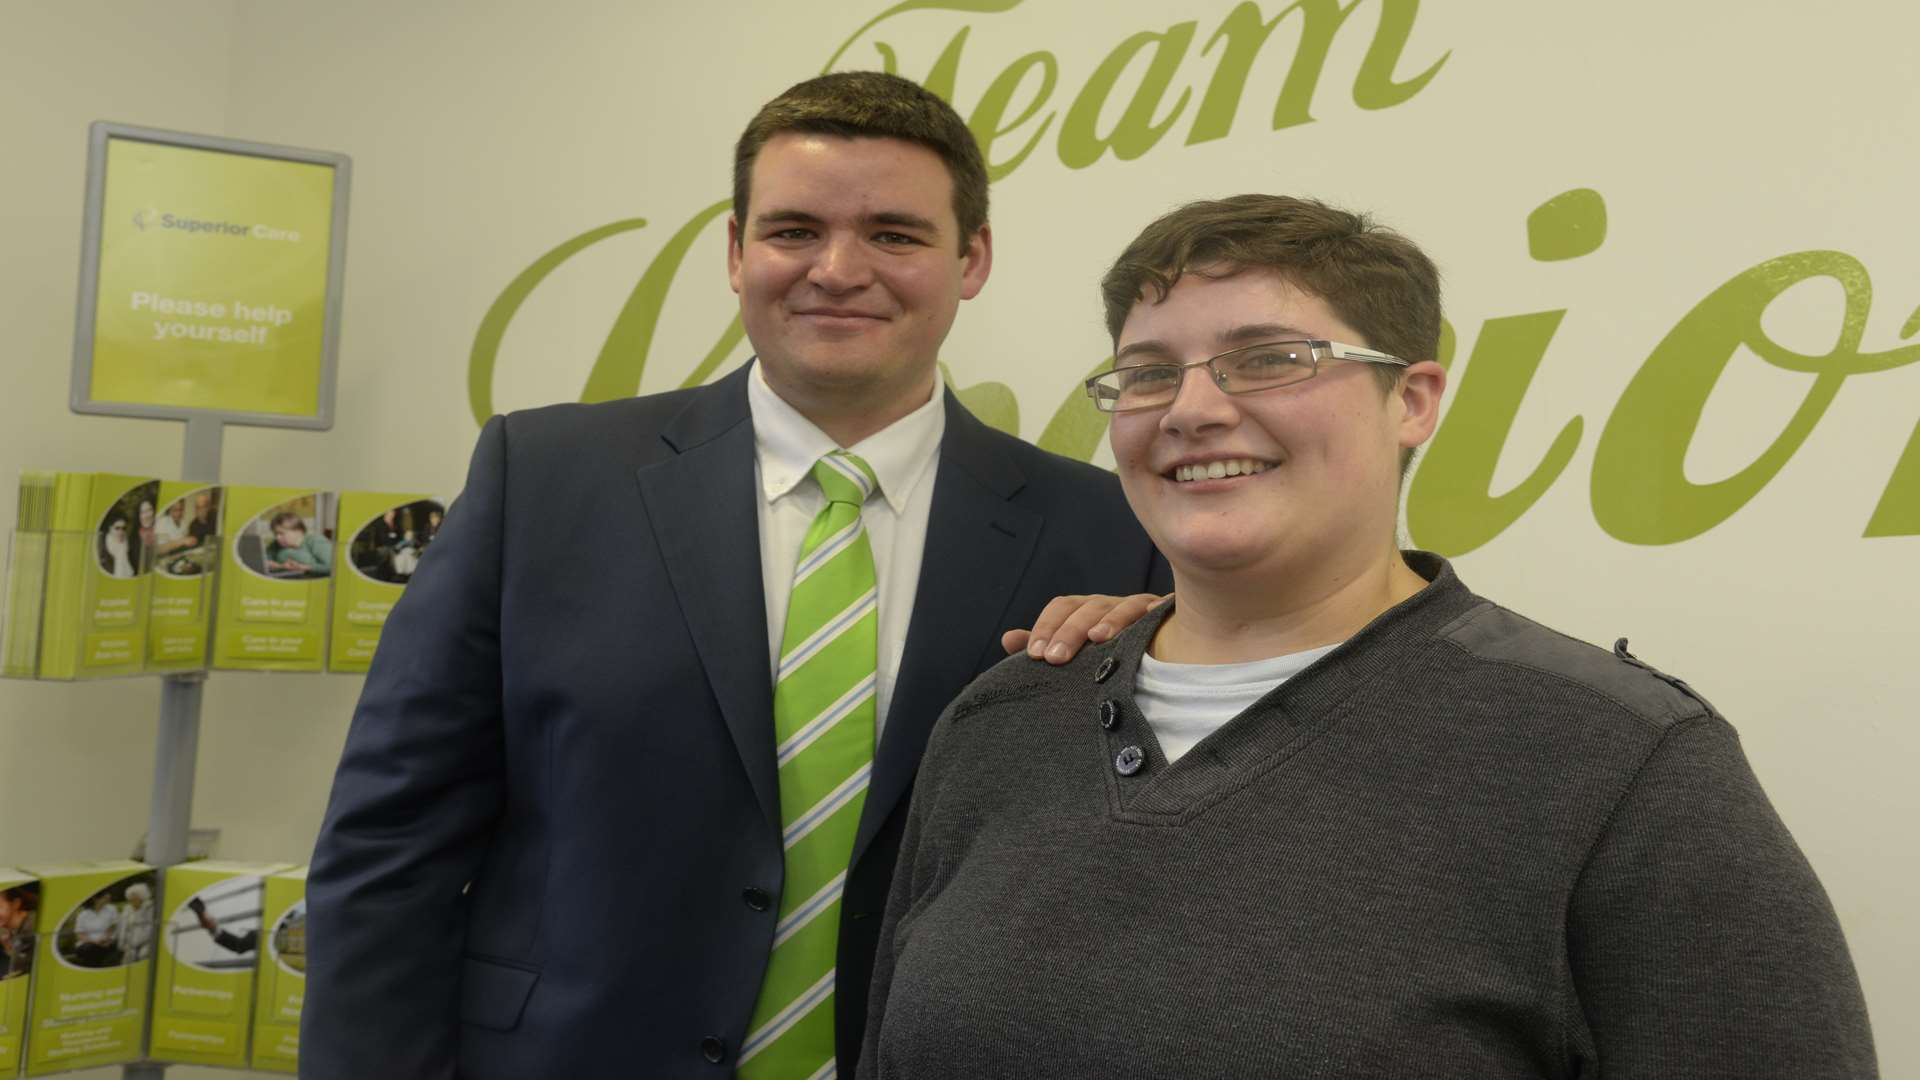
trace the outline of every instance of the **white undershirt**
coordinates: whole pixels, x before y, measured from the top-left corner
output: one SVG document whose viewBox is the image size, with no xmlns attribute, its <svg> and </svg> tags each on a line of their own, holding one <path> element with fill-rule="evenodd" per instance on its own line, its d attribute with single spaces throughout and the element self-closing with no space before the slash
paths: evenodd
<svg viewBox="0 0 1920 1080">
<path fill-rule="evenodd" d="M 1176 761 L 1195 745 L 1267 694 L 1338 646 L 1330 645 L 1292 654 L 1243 663 L 1215 664 L 1167 663 L 1143 654 L 1135 685 L 1135 701 L 1157 739 L 1169 764 Z"/>
<path fill-rule="evenodd" d="M 943 390 L 938 384 L 926 405 L 848 449 L 869 463 L 879 481 L 880 493 L 863 506 L 863 521 L 874 558 L 878 589 L 878 638 L 875 746 L 886 721 L 909 625 L 922 564 L 939 448 L 945 425 Z M 788 601 L 801 545 L 825 498 L 811 472 L 814 462 L 838 447 L 834 440 L 771 390 L 757 361 L 748 383 L 748 399 L 755 438 L 756 480 L 762 497 L 757 506 L 770 668 L 777 671 Z"/>
</svg>

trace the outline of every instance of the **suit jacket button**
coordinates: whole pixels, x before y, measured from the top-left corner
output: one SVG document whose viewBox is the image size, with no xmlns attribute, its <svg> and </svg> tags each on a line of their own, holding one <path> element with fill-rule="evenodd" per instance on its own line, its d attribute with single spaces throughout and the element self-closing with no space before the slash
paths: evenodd
<svg viewBox="0 0 1920 1080">
<path fill-rule="evenodd" d="M 1100 702 L 1098 711 L 1100 724 L 1105 729 L 1111 731 L 1117 729 L 1120 724 L 1120 712 L 1115 701 L 1108 699 Z"/>
<path fill-rule="evenodd" d="M 1128 745 L 1120 750 L 1115 759 L 1115 768 L 1117 773 L 1124 777 L 1130 777 L 1141 771 L 1146 761 L 1144 752 L 1138 745 Z"/>
<path fill-rule="evenodd" d="M 771 895 L 758 887 L 748 887 L 742 892 L 743 900 L 750 909 L 756 912 L 763 912 L 769 910 L 772 905 Z"/>
<path fill-rule="evenodd" d="M 725 1041 L 719 1037 L 710 1035 L 701 1040 L 700 1047 L 703 1057 L 710 1062 L 717 1064 L 722 1062 L 725 1057 Z"/>
<path fill-rule="evenodd" d="M 1099 683 L 1106 681 L 1113 673 L 1117 666 L 1117 662 L 1113 656 L 1107 656 L 1098 666 L 1094 675 L 1094 682 Z"/>
</svg>

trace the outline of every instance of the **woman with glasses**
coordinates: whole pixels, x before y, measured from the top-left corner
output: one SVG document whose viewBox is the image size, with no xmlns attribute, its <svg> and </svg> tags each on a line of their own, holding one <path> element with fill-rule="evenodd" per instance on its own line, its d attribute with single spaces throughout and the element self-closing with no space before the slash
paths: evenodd
<svg viewBox="0 0 1920 1080">
<path fill-rule="evenodd" d="M 1086 384 L 1095 407 L 1111 414 L 1110 444 L 1131 506 L 1175 571 L 1174 601 L 1062 668 L 1014 658 L 975 682 L 941 718 L 922 765 L 875 969 L 861 1077 L 1863 1077 L 1876 1071 L 1863 1001 L 1832 906 L 1753 777 L 1730 725 L 1686 685 L 1631 656 L 1574 642 L 1471 592 L 1442 557 L 1397 548 L 1398 491 L 1410 453 L 1434 431 L 1447 374 L 1436 362 L 1440 296 L 1434 265 L 1405 238 L 1318 202 L 1244 195 L 1182 208 L 1146 228 L 1103 281 L 1115 367 Z"/>
</svg>

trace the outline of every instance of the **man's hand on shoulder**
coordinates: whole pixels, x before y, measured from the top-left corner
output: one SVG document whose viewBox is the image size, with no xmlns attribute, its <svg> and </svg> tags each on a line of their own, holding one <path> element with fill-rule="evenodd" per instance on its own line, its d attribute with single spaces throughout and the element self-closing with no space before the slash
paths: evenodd
<svg viewBox="0 0 1920 1080">
<path fill-rule="evenodd" d="M 1120 597 L 1105 595 L 1074 595 L 1057 597 L 1045 607 L 1031 629 L 1014 629 L 1003 633 L 1002 646 L 1009 655 L 1025 650 L 1030 657 L 1056 665 L 1067 664 L 1087 642 L 1105 643 L 1169 597 L 1143 593 Z"/>
</svg>

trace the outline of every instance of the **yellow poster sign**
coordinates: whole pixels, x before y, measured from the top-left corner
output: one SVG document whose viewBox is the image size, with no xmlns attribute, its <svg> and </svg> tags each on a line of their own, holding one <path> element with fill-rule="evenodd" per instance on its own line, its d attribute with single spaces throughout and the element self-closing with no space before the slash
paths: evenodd
<svg viewBox="0 0 1920 1080">
<path fill-rule="evenodd" d="M 329 282 L 334 279 L 336 168 L 330 164 L 118 137 L 106 139 L 104 189 L 99 197 L 98 271 L 91 306 L 91 360 L 83 395 L 90 405 L 194 409 L 289 418 L 321 418 L 327 410 Z"/>
</svg>

